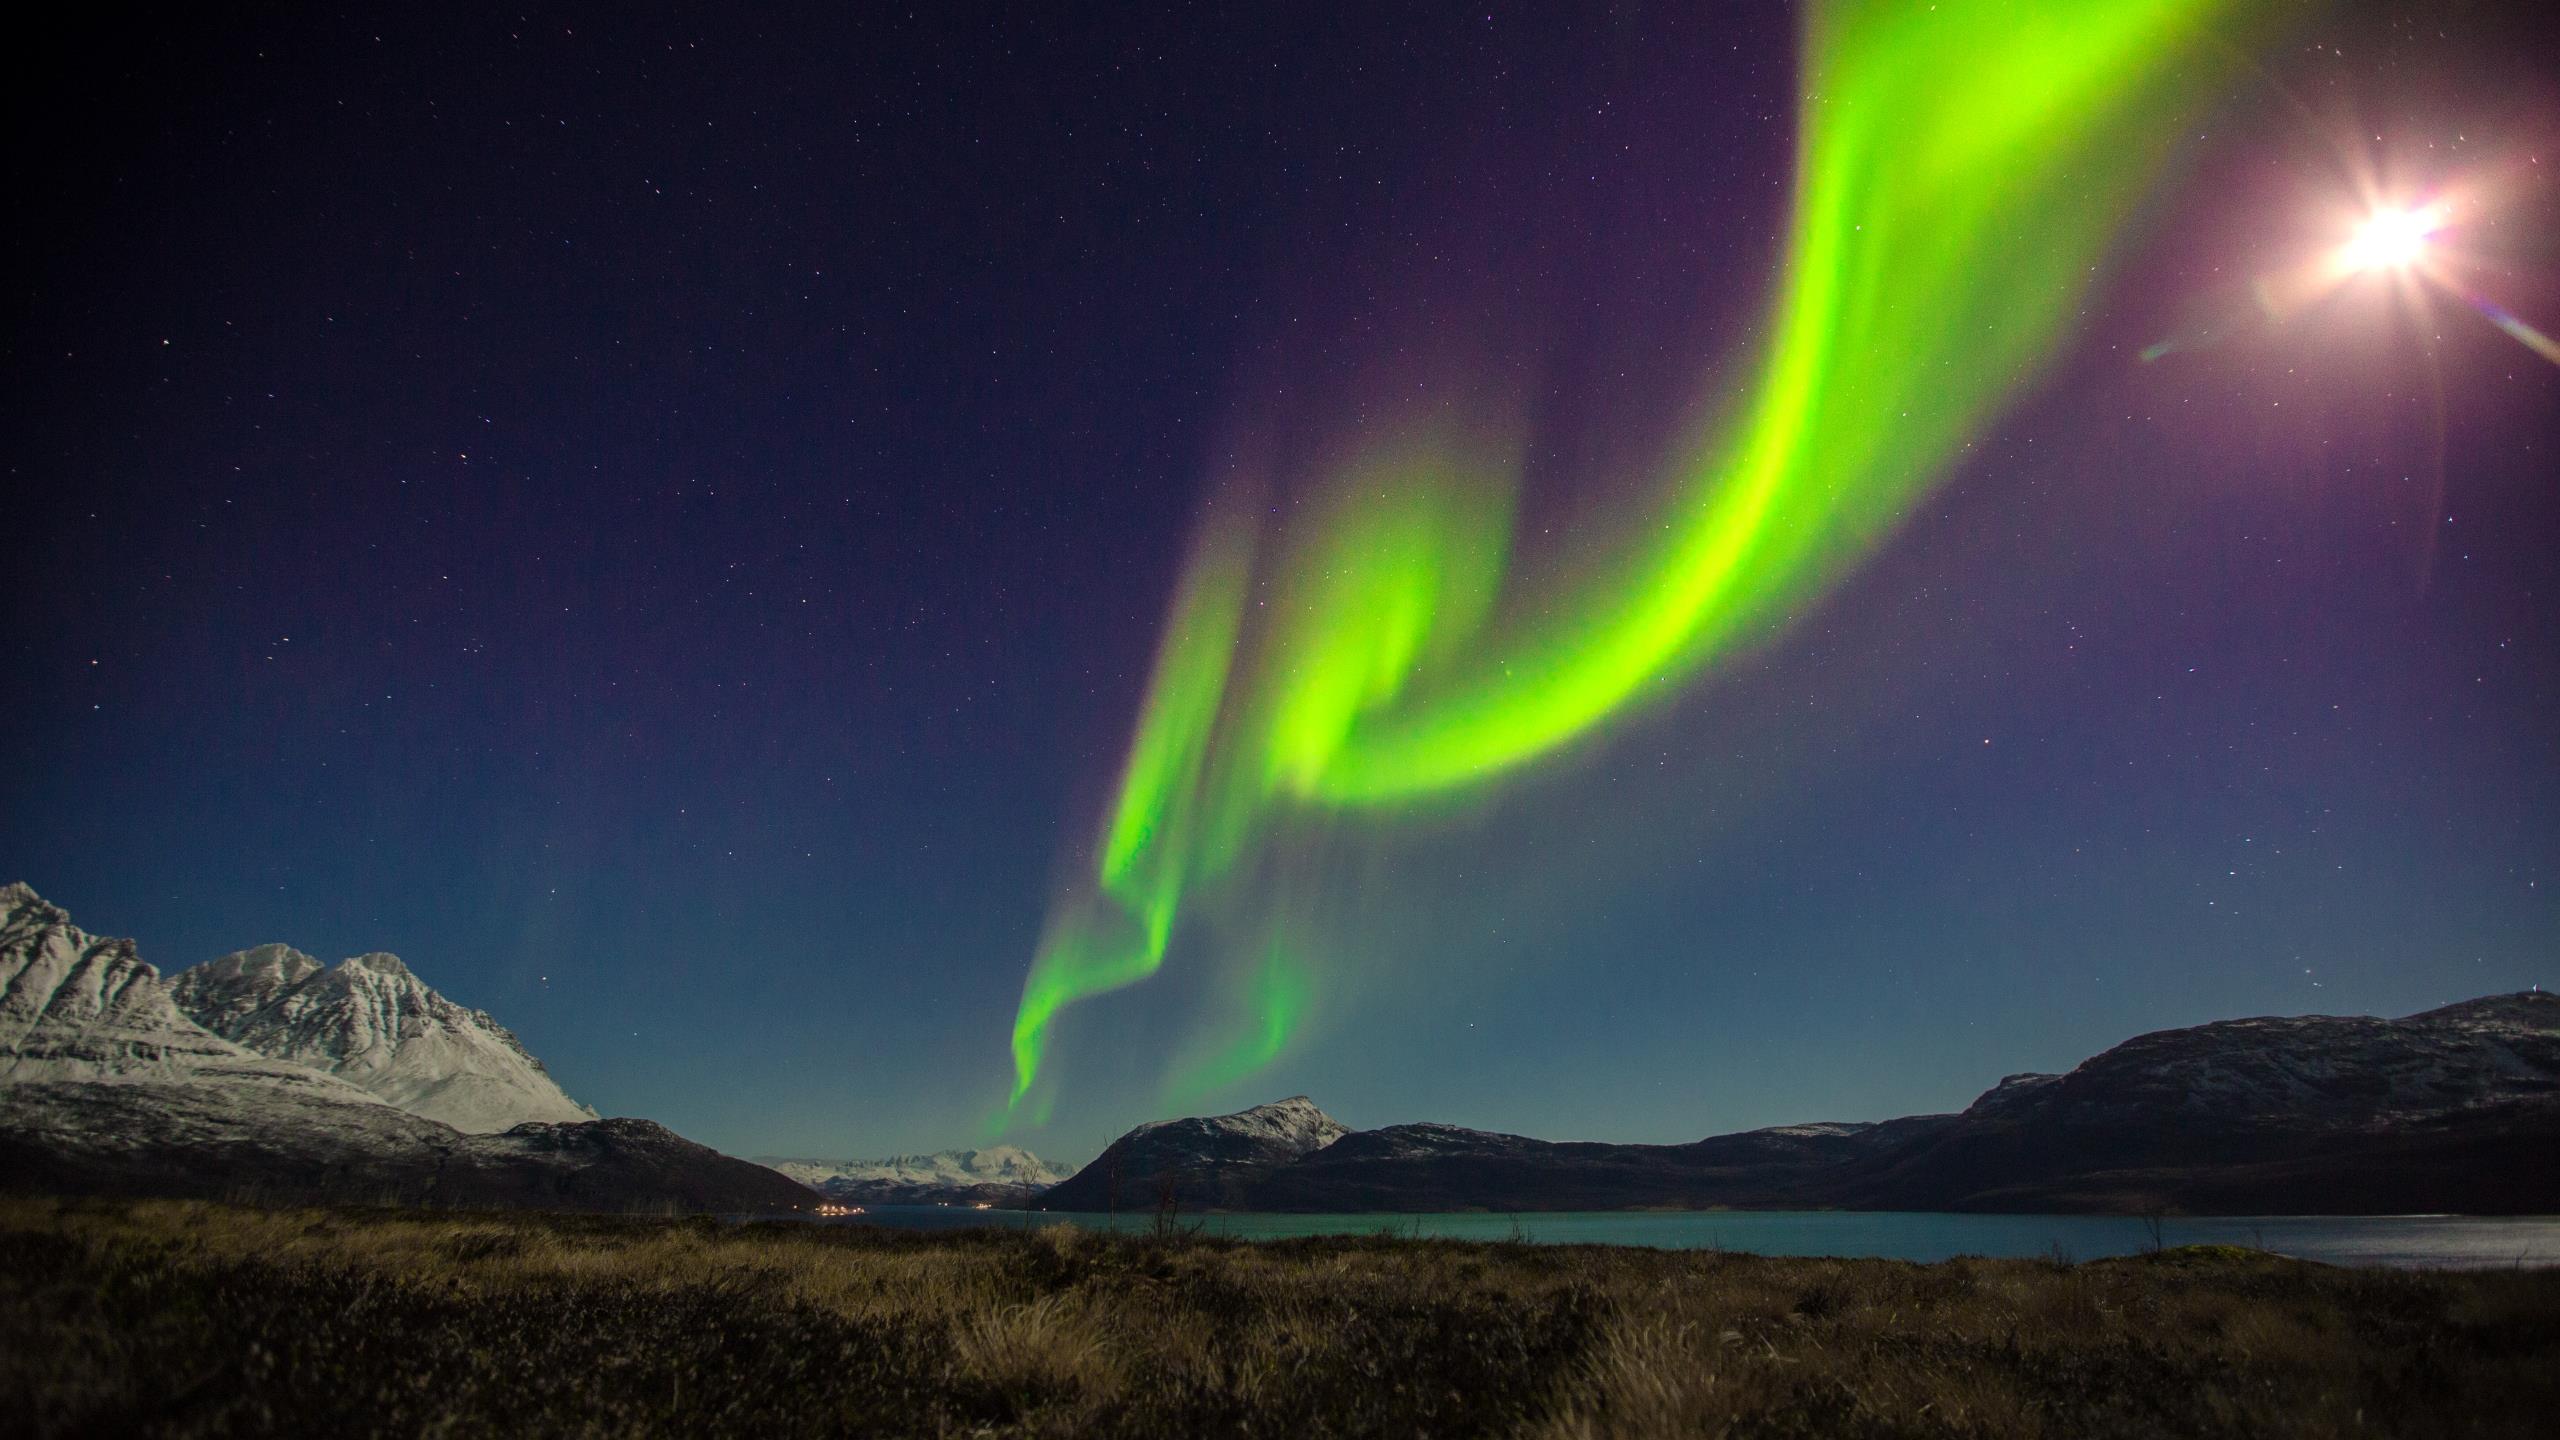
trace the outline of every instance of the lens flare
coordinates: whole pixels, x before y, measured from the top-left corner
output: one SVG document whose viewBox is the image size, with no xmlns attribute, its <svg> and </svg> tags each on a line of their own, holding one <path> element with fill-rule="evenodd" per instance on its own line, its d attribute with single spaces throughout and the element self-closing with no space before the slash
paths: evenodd
<svg viewBox="0 0 2560 1440">
<path fill-rule="evenodd" d="M 2465 296 L 2469 304 L 2496 327 L 2542 358 L 2556 365 L 2560 365 L 2560 343 L 2501 307 L 2476 294 Z"/>
<path fill-rule="evenodd" d="M 2058 345 L 2112 239 L 2223 66 L 2251 0 L 2090 0 L 2050 5 L 1832 0 L 1812 6 L 1805 33 L 1795 190 L 1783 269 L 1743 397 L 1711 406 L 1721 423 L 1666 434 L 1653 473 L 1619 477 L 1666 501 L 1589 556 L 1577 582 L 1541 589 L 1514 571 L 1514 450 L 1460 424 L 1414 426 L 1307 480 L 1314 504 L 1212 503 L 1173 604 L 1135 734 L 1086 875 L 1056 906 L 1026 979 L 1012 1035 L 1013 1108 L 1043 1079 L 1061 1010 L 1156 974 L 1187 911 L 1271 907 L 1266 851 L 1306 817 L 1371 815 L 1485 785 L 1576 743 L 1776 629 L 1886 536 Z M 1320 1000 L 1313 972 L 1257 939 L 1241 998 L 1255 1013 L 1196 1079 L 1224 1080 L 1277 1058 Z M 1222 933 L 1268 937 L 1272 926 L 1248 913 Z"/>
<path fill-rule="evenodd" d="M 2355 270 L 2402 269 L 2418 263 L 2426 254 L 2431 236 L 2442 226 L 2442 215 L 2432 207 L 2420 209 L 2393 209 L 2380 211 L 2365 219 L 2346 245 L 2343 258 L 2348 267 Z"/>
</svg>

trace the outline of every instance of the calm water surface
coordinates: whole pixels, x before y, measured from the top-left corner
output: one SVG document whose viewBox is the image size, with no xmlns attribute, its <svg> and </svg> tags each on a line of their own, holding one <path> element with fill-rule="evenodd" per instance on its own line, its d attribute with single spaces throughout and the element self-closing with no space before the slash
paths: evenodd
<svg viewBox="0 0 2560 1440">
<path fill-rule="evenodd" d="M 1444 1238 L 1721 1249 L 1770 1255 L 1880 1257 L 1926 1262 L 1957 1256 L 2044 1257 L 2059 1252 L 2077 1261 L 2138 1252 L 2152 1243 L 2148 1224 L 2132 1217 L 2064 1215 L 1968 1215 L 1910 1212 L 1619 1212 L 1367 1214 L 1215 1214 L 1184 1217 L 1210 1234 L 1255 1239 L 1386 1232 Z M 2342 1265 L 2469 1268 L 2560 1265 L 2560 1217 L 2486 1218 L 2443 1216 L 2355 1217 L 2279 1216 L 2164 1220 L 2160 1243 L 2250 1245 L 2301 1258 Z M 1071 1223 L 1088 1229 L 1142 1232 L 1152 1226 L 1152 1216 L 876 1205 L 862 1215 L 824 1222 L 927 1229 L 996 1225 L 1015 1228 Z"/>
</svg>

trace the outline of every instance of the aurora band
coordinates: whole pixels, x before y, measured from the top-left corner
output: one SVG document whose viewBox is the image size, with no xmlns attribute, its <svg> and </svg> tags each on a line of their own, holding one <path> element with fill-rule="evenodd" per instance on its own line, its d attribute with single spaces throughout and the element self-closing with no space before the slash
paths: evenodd
<svg viewBox="0 0 2560 1440">
<path fill-rule="evenodd" d="M 1426 427 L 1342 465 L 1307 518 L 1270 526 L 1267 506 L 1212 503 L 1193 542 L 1090 876 L 1054 907 L 1025 984 L 1012 1036 L 1014 1107 L 1037 1082 L 1060 1009 L 1156 973 L 1190 895 L 1236 870 L 1259 840 L 1294 814 L 1369 809 L 1482 785 L 1571 743 L 1778 624 L 1880 541 L 2055 347 L 2105 251 L 2181 130 L 2244 42 L 2245 0 L 2075 0 L 2055 4 L 1816 0 L 1806 24 L 1794 202 L 1781 279 L 1748 389 L 1713 422 L 1672 438 L 1650 485 L 1665 503 L 1583 579 L 1524 602 L 1507 575 L 1512 464 L 1506 450 Z M 1305 984 L 1277 939 L 1266 944 L 1247 998 L 1270 1002 L 1214 1073 L 1231 1078 L 1277 1054 L 1305 1004 Z"/>
</svg>

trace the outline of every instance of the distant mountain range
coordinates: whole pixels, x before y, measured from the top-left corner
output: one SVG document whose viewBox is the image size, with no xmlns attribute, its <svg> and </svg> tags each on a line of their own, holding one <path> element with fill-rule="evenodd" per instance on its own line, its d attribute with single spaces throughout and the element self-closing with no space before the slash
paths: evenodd
<svg viewBox="0 0 2560 1440">
<path fill-rule="evenodd" d="M 389 955 L 365 955 L 330 968 L 281 945 L 240 952 L 166 982 L 127 940 L 94 938 L 22 883 L 0 887 L 0 1186 L 25 1190 L 487 1206 L 784 1212 L 818 1203 L 813 1192 L 768 1168 L 719 1154 L 643 1119 L 599 1119 L 565 1095 L 514 1037 L 485 1014 L 450 1003 Z"/>
<path fill-rule="evenodd" d="M 2396 1020 L 2322 1016 L 2236 1020 L 2139 1036 L 2061 1075 L 2011 1075 L 1959 1114 L 1783 1126 L 1673 1145 L 1558 1143 L 1433 1123 L 1349 1132 L 1302 1096 L 1223 1117 L 1162 1122 L 1136 1128 L 1035 1203 L 1050 1210 L 1146 1209 L 1168 1195 L 1184 1207 L 1313 1212 L 1737 1207 L 2223 1213 L 2560 1213 L 2560 995 L 2530 992 L 2479 999 Z"/>
<path fill-rule="evenodd" d="M 759 1157 L 761 1162 L 843 1204 L 1020 1205 L 1067 1178 L 1071 1172 L 1054 1167 L 1020 1147 L 999 1145 L 979 1149 L 949 1150 L 927 1155 L 896 1156 L 878 1160 L 815 1160 Z"/>
<path fill-rule="evenodd" d="M 1554 1142 L 1433 1123 L 1351 1132 L 1302 1095 L 1238 1113 L 1139 1125 L 1071 1177 L 1008 1145 L 872 1161 L 738 1161 L 640 1119 L 596 1119 L 498 1022 L 441 996 L 393 956 L 372 953 L 329 966 L 281 944 L 241 951 L 165 980 L 125 940 L 94 938 L 23 884 L 0 887 L 0 1189 L 577 1208 L 787 1212 L 820 1202 L 999 1204 L 1085 1212 L 1179 1207 L 1303 1211 L 1523 1210 L 1717 1207 L 2230 1213 L 2560 1213 L 2560 996 L 2531 992 L 2482 998 L 2394 1020 L 2321 1016 L 2235 1020 L 2138 1036 L 2061 1075 L 2010 1075 L 1958 1114 L 1783 1126 L 1671 1145 Z"/>
</svg>

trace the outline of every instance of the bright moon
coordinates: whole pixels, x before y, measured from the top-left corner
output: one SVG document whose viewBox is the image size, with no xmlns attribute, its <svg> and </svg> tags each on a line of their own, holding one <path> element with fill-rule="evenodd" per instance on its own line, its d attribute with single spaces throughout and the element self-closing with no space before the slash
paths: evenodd
<svg viewBox="0 0 2560 1440">
<path fill-rule="evenodd" d="M 2424 251 L 2429 237 L 2440 221 L 2432 210 L 2391 210 L 2375 213 L 2358 228 L 2345 249 L 2345 259 L 2356 269 L 2400 268 L 2414 263 Z"/>
</svg>

